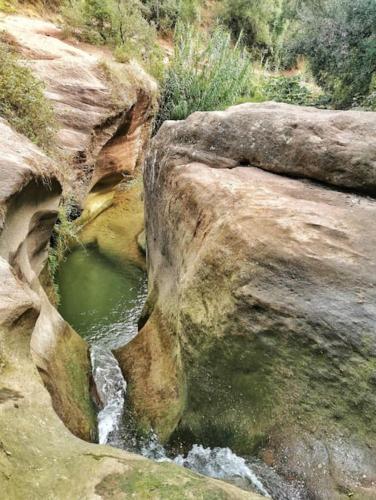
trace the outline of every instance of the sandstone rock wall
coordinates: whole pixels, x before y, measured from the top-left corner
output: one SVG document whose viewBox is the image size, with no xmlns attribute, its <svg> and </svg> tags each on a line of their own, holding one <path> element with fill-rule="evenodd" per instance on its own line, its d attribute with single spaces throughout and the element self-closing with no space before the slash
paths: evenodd
<svg viewBox="0 0 376 500">
<path fill-rule="evenodd" d="M 257 452 L 287 476 L 303 479 L 313 498 L 374 498 L 376 492 L 376 430 L 374 416 L 376 409 L 375 375 L 376 371 L 376 260 L 375 199 L 354 192 L 374 193 L 376 113 L 320 111 L 284 105 L 270 104 L 237 106 L 224 112 L 196 113 L 183 122 L 166 122 L 154 139 L 144 173 L 149 285 L 149 296 L 139 336 L 117 354 L 129 384 L 130 399 L 143 427 L 152 426 L 166 442 L 198 442 L 212 446 L 228 446 L 242 455 Z"/>
<path fill-rule="evenodd" d="M 0 29 L 6 32 L 26 63 L 46 86 L 46 97 L 52 102 L 59 126 L 57 142 L 63 156 L 64 179 L 79 200 L 83 201 L 89 191 L 112 187 L 125 175 L 131 175 L 142 161 L 145 141 L 148 137 L 151 119 L 153 115 L 158 85 L 134 62 L 127 65 L 115 63 L 110 54 L 85 44 L 63 39 L 63 31 L 52 23 L 43 20 L 18 16 L 6 16 L 0 20 Z"/>
<path fill-rule="evenodd" d="M 46 262 L 48 245 L 60 201 L 61 187 L 57 179 L 58 173 L 57 166 L 36 147 L 23 137 L 12 130 L 5 122 L 0 120 L 0 148 L 2 155 L 0 161 L 0 189 L 3 220 L 0 229 L 0 255 L 9 265 L 19 282 L 26 286 L 33 295 L 32 307 L 37 317 L 36 323 L 30 340 L 32 354 L 37 367 L 51 395 L 53 405 L 57 413 L 72 432 L 86 440 L 94 439 L 96 434 L 96 421 L 89 391 L 90 372 L 91 372 L 87 346 L 82 340 L 65 322 L 49 302 L 39 282 L 39 275 Z M 12 298 L 12 291 L 7 292 Z"/>
</svg>

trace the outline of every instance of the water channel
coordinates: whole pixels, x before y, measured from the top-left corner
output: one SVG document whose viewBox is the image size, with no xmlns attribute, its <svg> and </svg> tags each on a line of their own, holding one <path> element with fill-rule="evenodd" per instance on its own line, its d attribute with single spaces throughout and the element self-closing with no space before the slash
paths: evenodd
<svg viewBox="0 0 376 500">
<path fill-rule="evenodd" d="M 124 425 L 124 414 L 126 398 L 126 383 L 112 350 L 125 345 L 137 335 L 137 325 L 147 294 L 147 282 L 146 273 L 134 265 L 114 262 L 103 255 L 94 247 L 81 247 L 73 249 L 59 268 L 58 281 L 61 300 L 60 307 L 61 314 L 88 343 L 90 348 L 93 375 L 101 405 L 98 415 L 98 432 L 100 444 L 107 444 L 132 451 L 136 448 Z M 206 475 L 234 483 L 241 487 L 277 500 L 296 500 L 306 498 L 299 487 L 288 484 L 271 469 L 256 459 L 239 457 L 227 448 L 205 448 L 196 443 L 186 456 L 170 456 L 154 435 L 147 443 L 140 443 L 138 452 L 149 458 L 159 461 L 170 461 Z"/>
</svg>

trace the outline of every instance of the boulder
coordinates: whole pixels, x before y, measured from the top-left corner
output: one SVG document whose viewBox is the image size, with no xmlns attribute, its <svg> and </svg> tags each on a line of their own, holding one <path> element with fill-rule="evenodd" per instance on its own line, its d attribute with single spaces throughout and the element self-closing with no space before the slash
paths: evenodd
<svg viewBox="0 0 376 500">
<path fill-rule="evenodd" d="M 257 453 L 285 475 L 303 481 L 313 499 L 376 498 L 376 391 L 376 253 L 376 201 L 364 193 L 375 194 L 376 113 L 323 111 L 271 103 L 263 105 L 240 105 L 223 112 L 196 113 L 183 122 L 165 122 L 151 145 L 144 172 L 149 294 L 137 338 L 116 353 L 127 380 L 129 399 L 142 429 L 153 427 L 164 442 L 228 447 L 242 455 Z"/>
<path fill-rule="evenodd" d="M 202 113 L 193 113 L 185 122 L 164 124 L 164 137 L 169 136 L 174 137 L 169 143 L 169 156 L 176 156 L 181 162 L 186 160 L 202 162 L 215 168 L 243 166 L 248 165 L 291 177 L 307 178 L 344 189 L 376 195 L 376 144 L 374 140 L 376 133 L 376 124 L 373 113 L 357 111 L 335 111 L 271 103 L 239 105 L 222 112 Z"/>
</svg>

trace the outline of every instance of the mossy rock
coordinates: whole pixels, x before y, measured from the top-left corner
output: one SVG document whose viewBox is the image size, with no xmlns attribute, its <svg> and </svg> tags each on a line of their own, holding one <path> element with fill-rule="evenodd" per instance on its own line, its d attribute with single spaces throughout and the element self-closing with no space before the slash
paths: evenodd
<svg viewBox="0 0 376 500">
<path fill-rule="evenodd" d="M 232 486 L 223 484 L 219 489 L 217 482 L 170 464 L 154 464 L 141 462 L 132 467 L 128 472 L 121 474 L 113 474 L 106 477 L 96 487 L 95 491 L 105 500 L 110 500 L 116 498 L 136 498 L 142 500 L 168 500 L 187 499 L 210 500 L 231 500 L 235 498 L 254 499 L 262 498 L 258 495 L 247 492 L 241 492 Z"/>
</svg>

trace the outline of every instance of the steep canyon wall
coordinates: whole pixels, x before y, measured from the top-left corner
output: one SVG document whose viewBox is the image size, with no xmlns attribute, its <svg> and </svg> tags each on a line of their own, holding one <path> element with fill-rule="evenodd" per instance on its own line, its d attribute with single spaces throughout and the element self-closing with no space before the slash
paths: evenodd
<svg viewBox="0 0 376 500">
<path fill-rule="evenodd" d="M 271 103 L 258 105 L 244 104 L 223 112 L 195 113 L 183 122 L 166 122 L 154 139 L 144 172 L 149 285 L 149 295 L 139 336 L 117 354 L 129 383 L 129 396 L 142 428 L 153 427 L 164 441 L 228 446 L 240 454 L 257 453 L 288 476 L 303 479 L 314 498 L 345 498 L 349 492 L 357 498 L 375 498 L 376 465 L 375 388 L 376 361 L 375 308 L 376 234 L 375 229 L 376 145 L 376 113 L 324 111 Z"/>
</svg>

